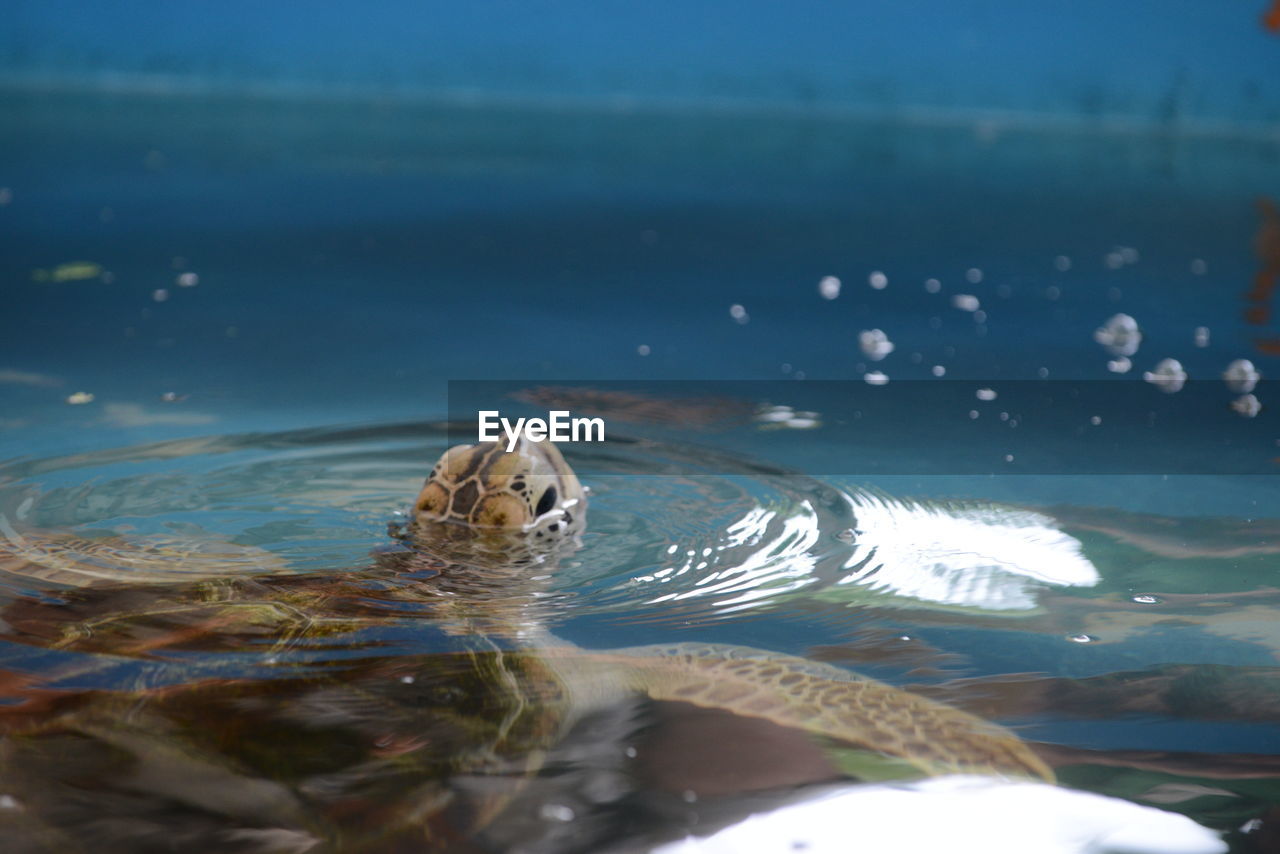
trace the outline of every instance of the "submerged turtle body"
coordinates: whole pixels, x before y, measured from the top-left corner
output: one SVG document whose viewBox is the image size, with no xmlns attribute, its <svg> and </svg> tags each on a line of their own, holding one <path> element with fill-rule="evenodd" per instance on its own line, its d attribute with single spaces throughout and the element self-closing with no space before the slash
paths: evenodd
<svg viewBox="0 0 1280 854">
<path fill-rule="evenodd" d="M 329 675 L 241 687 L 178 688 L 150 698 L 166 729 L 192 731 L 170 712 L 206 691 L 238 697 L 237 713 L 268 715 L 277 729 L 292 714 L 302 726 L 377 733 L 358 763 L 275 779 L 341 801 L 357 790 L 376 803 L 371 781 L 408 774 L 423 788 L 393 824 L 425 823 L 455 796 L 440 781 L 486 779 L 461 826 L 479 830 L 508 808 L 548 754 L 583 721 L 639 699 L 682 703 L 755 719 L 850 749 L 881 755 L 922 774 L 969 772 L 1052 778 L 1050 769 L 1012 733 L 965 712 L 836 667 L 786 655 L 722 644 L 682 644 L 601 651 L 581 649 L 551 635 L 532 608 L 538 583 L 562 555 L 573 550 L 586 522 L 586 494 L 555 446 L 523 442 L 510 453 L 495 444 L 453 447 L 435 467 L 419 495 L 406 537 L 417 548 L 403 564 L 393 561 L 343 581 L 280 574 L 149 588 L 126 584 L 67 592 L 62 603 L 14 603 L 2 616 L 21 641 L 141 656 L 214 638 L 242 649 L 347 630 L 367 619 L 370 589 L 397 601 L 424 607 L 451 634 L 473 638 L 472 653 L 403 658 Z M 36 722 L 23 710 L 0 717 L 21 744 L 36 744 L 53 733 L 76 733 L 112 744 L 109 709 L 137 702 L 138 695 L 117 692 L 56 709 Z M 60 583 L 104 584 L 105 567 L 82 568 L 74 547 L 60 549 L 56 540 L 25 535 L 7 556 L 6 568 Z M 387 694 L 388 672 L 411 694 L 417 684 L 438 692 L 403 707 Z M 12 764 L 1 780 L 23 785 L 21 766 Z M 184 553 L 183 572 L 198 571 L 200 559 Z M 60 555 L 47 572 L 40 572 L 43 555 Z M 470 744 L 442 759 L 441 745 Z M 60 616 L 65 627 L 58 638 L 47 630 Z"/>
</svg>

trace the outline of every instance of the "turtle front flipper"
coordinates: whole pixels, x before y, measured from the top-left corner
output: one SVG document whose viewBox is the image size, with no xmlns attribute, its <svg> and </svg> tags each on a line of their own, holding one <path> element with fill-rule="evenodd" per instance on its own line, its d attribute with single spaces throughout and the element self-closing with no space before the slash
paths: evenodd
<svg viewBox="0 0 1280 854">
<path fill-rule="evenodd" d="M 762 719 L 900 759 L 931 775 L 961 772 L 1000 774 L 1054 780 L 1051 769 L 1010 731 L 952 707 L 833 666 L 796 657 L 742 647 L 713 644 L 680 644 L 626 648 L 609 653 L 620 667 L 633 675 L 634 687 L 656 700 L 672 700 Z"/>
<path fill-rule="evenodd" d="M 137 586 L 174 584 L 216 578 L 285 573 L 289 568 L 283 559 L 265 550 L 210 538 L 153 535 L 131 539 L 120 536 L 89 538 L 70 533 L 14 529 L 0 513 L 0 578 L 8 577 L 33 582 L 45 587 L 78 588 L 129 585 Z"/>
</svg>

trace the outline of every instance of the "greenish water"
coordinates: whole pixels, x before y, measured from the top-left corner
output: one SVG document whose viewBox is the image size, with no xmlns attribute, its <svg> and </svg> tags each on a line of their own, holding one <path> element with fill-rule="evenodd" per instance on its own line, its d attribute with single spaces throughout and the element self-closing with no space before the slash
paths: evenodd
<svg viewBox="0 0 1280 854">
<path fill-rule="evenodd" d="M 798 752 L 785 731 L 745 732 L 755 747 L 720 745 L 681 743 L 681 727 L 695 726 L 665 705 L 632 700 L 598 709 L 561 737 L 563 694 L 524 642 L 459 624 L 460 614 L 513 614 L 591 652 L 648 644 L 738 644 L 830 662 L 1013 726 L 1071 786 L 1162 805 L 1223 831 L 1238 827 L 1274 800 L 1280 768 L 1266 746 L 1280 710 L 1274 520 L 1182 518 L 1058 501 L 1072 477 L 1002 484 L 999 502 L 988 478 L 885 478 L 871 489 L 840 478 L 810 476 L 694 442 L 660 438 L 567 451 L 581 470 L 610 465 L 618 474 L 583 475 L 590 492 L 589 524 L 580 549 L 530 571 L 546 577 L 539 587 L 503 574 L 456 577 L 393 537 L 432 459 L 447 446 L 447 425 L 420 423 L 183 440 L 62 457 L 13 461 L 0 468 L 0 502 L 8 549 L 52 567 L 41 531 L 117 537 L 71 553 L 114 572 L 118 585 L 75 589 L 18 562 L 3 575 L 3 720 L 9 750 L 0 785 L 22 807 L 5 817 L 9 832 L 31 849 L 149 850 L 145 839 L 188 839 L 223 850 L 391 850 L 425 836 L 443 850 L 503 849 L 518 837 L 538 851 L 586 851 L 645 844 L 731 820 L 766 791 L 853 774 L 856 780 L 911 778 L 920 771 L 864 745 L 849 755 Z M 217 567 L 224 581 L 151 584 L 132 556 L 154 543 L 166 572 Z M 1127 477 L 1130 498 L 1171 490 L 1168 479 Z M 1176 492 L 1215 483 L 1208 477 L 1175 479 Z M 224 557 L 182 558 L 196 543 Z"/>
</svg>

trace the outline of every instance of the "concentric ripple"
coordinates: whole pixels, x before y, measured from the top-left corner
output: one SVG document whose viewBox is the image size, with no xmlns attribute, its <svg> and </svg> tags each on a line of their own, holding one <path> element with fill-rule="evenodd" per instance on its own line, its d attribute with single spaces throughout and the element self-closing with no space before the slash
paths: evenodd
<svg viewBox="0 0 1280 854">
<path fill-rule="evenodd" d="M 1072 538 L 1041 514 L 992 505 L 922 505 L 877 494 L 842 490 L 816 479 L 694 445 L 640 440 L 568 448 L 569 461 L 586 469 L 618 472 L 585 478 L 591 493 L 589 526 L 580 550 L 542 566 L 523 567 L 517 575 L 488 569 L 435 583 L 406 547 L 388 536 L 448 440 L 446 424 L 419 423 L 184 440 L 51 459 L 15 462 L 0 468 L 0 532 L 29 565 L 10 558 L 0 582 L 9 595 L 46 595 L 62 586 L 91 584 L 57 570 L 88 565 L 93 576 L 139 584 L 223 577 L 294 574 L 358 586 L 334 597 L 358 600 L 344 615 L 424 622 L 450 636 L 465 632 L 457 624 L 487 609 L 518 623 L 553 627 L 575 617 L 608 614 L 633 624 L 732 618 L 799 595 L 838 601 L 1007 611 L 1034 607 L 1034 591 L 1045 585 L 1093 585 L 1098 575 Z M 453 603 L 443 618 L 439 602 L 452 596 Z"/>
</svg>

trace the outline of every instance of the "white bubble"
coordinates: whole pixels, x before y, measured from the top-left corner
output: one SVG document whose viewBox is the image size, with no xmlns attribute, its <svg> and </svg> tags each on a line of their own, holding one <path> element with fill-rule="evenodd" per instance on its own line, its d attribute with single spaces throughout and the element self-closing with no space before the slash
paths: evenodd
<svg viewBox="0 0 1280 854">
<path fill-rule="evenodd" d="M 729 309 L 729 313 L 731 318 L 740 324 L 745 324 L 749 322 L 749 317 L 744 306 L 740 304 L 732 304 Z"/>
<path fill-rule="evenodd" d="M 157 302 L 166 302 L 169 298 L 169 291 L 166 289 L 157 289 L 152 292 L 152 299 Z"/>
<path fill-rule="evenodd" d="M 1245 417 L 1252 418 L 1258 415 L 1262 408 L 1260 401 L 1252 394 L 1245 394 L 1232 401 L 1231 406 L 1234 411 Z"/>
<path fill-rule="evenodd" d="M 415 681 L 415 677 L 411 675 L 405 675 L 400 678 L 400 681 L 404 684 L 413 684 Z"/>
<path fill-rule="evenodd" d="M 1132 361 L 1126 357 L 1120 356 L 1113 360 L 1109 360 L 1107 363 L 1108 370 L 1114 373 L 1127 373 L 1132 367 Z"/>
<path fill-rule="evenodd" d="M 824 299 L 833 300 L 839 297 L 841 289 L 841 283 L 840 279 L 834 276 L 825 276 L 819 281 L 818 288 L 820 294 Z"/>
<path fill-rule="evenodd" d="M 970 410 L 968 415 L 971 420 L 975 420 L 979 418 L 980 413 L 976 410 Z"/>
<path fill-rule="evenodd" d="M 941 365 L 934 365 L 931 370 L 933 376 L 938 377 L 943 377 L 946 372 L 946 368 Z"/>
<path fill-rule="evenodd" d="M 885 333 L 881 329 L 862 330 L 858 337 L 860 350 L 872 361 L 881 361 L 895 349 L 895 345 L 890 341 Z"/>
<path fill-rule="evenodd" d="M 969 268 L 965 274 L 966 281 L 971 284 L 977 284 L 983 281 L 984 275 L 982 270 L 978 268 Z"/>
<path fill-rule="evenodd" d="M 1210 341 L 1210 331 L 1208 327 L 1200 326 L 1195 328 L 1193 335 L 1193 342 L 1196 347 L 1201 348 L 1209 347 Z"/>
<path fill-rule="evenodd" d="M 7 810 L 14 810 L 21 809 L 22 807 L 21 803 L 11 795 L 7 794 L 0 794 L 0 809 Z"/>
<path fill-rule="evenodd" d="M 977 389 L 975 394 L 978 399 L 984 401 L 991 401 L 997 399 L 997 394 L 993 389 L 987 388 Z"/>
<path fill-rule="evenodd" d="M 1099 426 L 1102 422 L 1101 416 L 1095 415 L 1090 417 L 1090 424 L 1094 426 Z"/>
<path fill-rule="evenodd" d="M 1014 456 L 1011 454 L 1007 454 L 1003 457 L 1005 462 L 1010 463 L 1014 460 Z"/>
<path fill-rule="evenodd" d="M 1148 594 L 1141 594 L 1130 597 L 1132 602 L 1140 604 L 1160 604 L 1164 601 L 1160 597 Z"/>
<path fill-rule="evenodd" d="M 942 325 L 942 318 L 935 316 L 931 316 L 927 322 L 929 327 L 934 330 L 939 330 Z"/>
<path fill-rule="evenodd" d="M 1132 247 L 1122 246 L 1116 249 L 1125 264 L 1130 265 L 1135 264 L 1140 260 L 1140 256 L 1138 250 Z"/>
<path fill-rule="evenodd" d="M 13 196 L 12 190 L 7 187 L 0 187 L 0 206 L 5 206 L 11 203 Z"/>
<path fill-rule="evenodd" d="M 864 374 L 863 380 L 870 385 L 877 386 L 886 385 L 889 381 L 889 377 L 882 372 L 875 371 Z"/>
<path fill-rule="evenodd" d="M 1166 393 L 1174 393 L 1182 389 L 1188 377 L 1179 361 L 1171 358 L 1166 358 L 1159 362 L 1153 371 L 1144 372 L 1143 379 Z"/>
<path fill-rule="evenodd" d="M 941 289 L 941 282 L 935 278 L 930 278 L 925 280 L 924 285 L 924 289 L 929 293 L 938 293 Z"/>
<path fill-rule="evenodd" d="M 1054 266 L 1058 271 L 1063 272 L 1070 270 L 1072 265 L 1070 257 L 1063 255 L 1057 255 L 1054 260 Z"/>
<path fill-rule="evenodd" d="M 1078 634 L 1076 635 L 1068 636 L 1066 639 L 1071 642 L 1081 644 L 1085 644 L 1093 642 L 1097 640 L 1097 638 L 1093 636 L 1085 634 Z"/>
<path fill-rule="evenodd" d="M 197 274 L 192 272 L 185 272 L 178 275 L 175 281 L 178 286 L 188 288 L 197 286 L 199 282 L 199 278 Z"/>
<path fill-rule="evenodd" d="M 66 399 L 66 403 L 73 405 L 81 405 L 93 402 L 95 396 L 91 393 L 80 391 L 69 395 Z"/>
<path fill-rule="evenodd" d="M 775 405 L 767 408 L 757 413 L 754 420 L 763 423 L 782 423 L 796 416 L 796 414 L 791 407 L 783 405 Z"/>
<path fill-rule="evenodd" d="M 641 356 L 647 356 L 651 354 L 651 349 L 649 345 L 645 344 L 640 344 L 637 348 L 637 353 Z"/>
<path fill-rule="evenodd" d="M 542 806 L 539 812 L 542 818 L 553 821 L 566 822 L 572 821 L 576 815 L 573 809 L 565 805 L 552 803 L 547 803 Z"/>
<path fill-rule="evenodd" d="M 972 313 L 973 315 L 974 321 L 979 324 L 985 323 L 987 319 L 987 313 L 980 309 Z"/>
<path fill-rule="evenodd" d="M 1193 275 L 1203 275 L 1207 273 L 1207 263 L 1202 259 L 1197 258 L 1192 260 L 1190 263 L 1190 270 Z"/>
<path fill-rule="evenodd" d="M 1041 379 L 1045 379 L 1049 377 L 1050 373 L 1048 368 L 1043 366 L 1037 369 L 1037 376 Z"/>
<path fill-rule="evenodd" d="M 963 311 L 974 312 L 980 309 L 980 301 L 976 296 L 968 294 L 954 294 L 951 299 L 952 306 Z"/>
<path fill-rule="evenodd" d="M 1244 359 L 1236 359 L 1228 365 L 1222 376 L 1229 390 L 1238 394 L 1246 394 L 1253 391 L 1261 377 L 1261 375 L 1250 360 Z"/>
<path fill-rule="evenodd" d="M 1110 318 L 1094 332 L 1094 340 L 1116 356 L 1131 356 L 1137 352 L 1142 341 L 1142 334 L 1135 319 L 1125 313 L 1117 313 Z"/>
<path fill-rule="evenodd" d="M 782 374 L 788 374 L 792 372 L 793 368 L 792 363 L 784 363 L 780 366 Z"/>
<path fill-rule="evenodd" d="M 868 278 L 869 285 L 874 289 L 881 290 L 887 287 L 888 281 L 887 276 L 881 271 L 872 271 Z"/>
<path fill-rule="evenodd" d="M 1119 269 L 1124 266 L 1124 258 L 1117 250 L 1104 255 L 1104 264 L 1108 269 L 1115 270 Z"/>
<path fill-rule="evenodd" d="M 1061 295 L 1061 289 L 1056 286 L 1050 286 L 1044 289 L 1044 296 L 1051 301 L 1055 301 L 1059 299 Z"/>
</svg>

